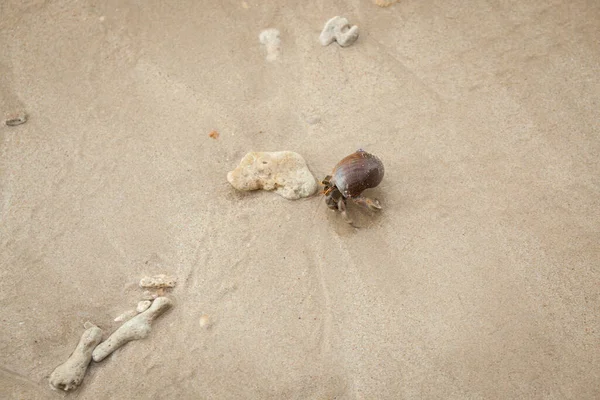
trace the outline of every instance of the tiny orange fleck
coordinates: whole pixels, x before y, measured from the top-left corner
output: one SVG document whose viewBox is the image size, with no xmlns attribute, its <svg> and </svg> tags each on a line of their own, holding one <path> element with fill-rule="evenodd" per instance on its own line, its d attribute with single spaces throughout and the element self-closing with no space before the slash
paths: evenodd
<svg viewBox="0 0 600 400">
<path fill-rule="evenodd" d="M 217 139 L 219 137 L 219 133 L 215 130 L 214 130 L 209 133 L 209 137 L 214 138 L 212 139 Z"/>
</svg>

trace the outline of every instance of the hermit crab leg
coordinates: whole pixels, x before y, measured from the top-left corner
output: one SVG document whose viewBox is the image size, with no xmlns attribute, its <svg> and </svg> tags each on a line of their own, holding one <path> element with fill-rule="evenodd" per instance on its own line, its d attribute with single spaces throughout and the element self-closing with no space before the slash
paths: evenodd
<svg viewBox="0 0 600 400">
<path fill-rule="evenodd" d="M 349 217 L 347 213 L 346 207 L 346 203 L 344 198 L 342 197 L 338 200 L 337 204 L 338 210 L 341 212 L 342 216 L 347 223 L 352 224 L 353 222 Z"/>
</svg>

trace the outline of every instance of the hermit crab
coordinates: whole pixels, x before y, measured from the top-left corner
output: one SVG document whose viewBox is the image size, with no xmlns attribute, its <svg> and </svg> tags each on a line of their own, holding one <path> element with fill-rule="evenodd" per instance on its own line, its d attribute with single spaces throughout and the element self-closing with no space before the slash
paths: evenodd
<svg viewBox="0 0 600 400">
<path fill-rule="evenodd" d="M 324 187 L 323 192 L 327 206 L 331 209 L 336 210 L 341 212 L 343 217 L 348 223 L 353 223 L 346 213 L 346 201 L 349 199 L 355 203 L 371 210 L 380 210 L 381 206 L 378 200 L 369 198 L 361 195 L 364 190 L 378 186 L 382 180 L 384 175 L 384 167 L 382 161 L 377 157 L 359 148 L 358 151 L 342 159 L 334 168 L 331 175 L 326 176 L 321 182 Z"/>
</svg>

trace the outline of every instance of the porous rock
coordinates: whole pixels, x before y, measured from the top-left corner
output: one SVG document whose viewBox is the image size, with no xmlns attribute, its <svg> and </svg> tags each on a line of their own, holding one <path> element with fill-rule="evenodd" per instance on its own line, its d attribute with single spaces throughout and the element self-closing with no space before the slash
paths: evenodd
<svg viewBox="0 0 600 400">
<path fill-rule="evenodd" d="M 176 284 L 176 278 L 174 277 L 163 274 L 159 274 L 151 277 L 145 277 L 140 280 L 139 286 L 142 288 L 173 288 Z"/>
<path fill-rule="evenodd" d="M 145 338 L 150 334 L 152 326 L 152 322 L 171 307 L 172 303 L 167 297 L 158 297 L 147 310 L 134 317 L 125 323 L 120 327 L 103 342 L 96 346 L 92 353 L 93 361 L 100 362 L 110 354 L 128 342 Z"/>
<path fill-rule="evenodd" d="M 86 322 L 85 326 L 86 330 L 82 335 L 76 348 L 68 359 L 53 371 L 49 378 L 49 382 L 53 388 L 65 391 L 70 391 L 78 387 L 82 382 L 92 357 L 92 353 L 94 349 L 100 342 L 102 338 L 102 330 L 93 324 Z"/>
<path fill-rule="evenodd" d="M 228 173 L 227 178 L 230 184 L 241 191 L 263 190 L 272 191 L 287 199 L 293 200 L 313 195 L 317 190 L 318 186 L 317 182 L 307 166 L 302 156 L 292 151 L 280 151 L 276 152 L 251 152 L 247 153 L 236 168 Z"/>
</svg>

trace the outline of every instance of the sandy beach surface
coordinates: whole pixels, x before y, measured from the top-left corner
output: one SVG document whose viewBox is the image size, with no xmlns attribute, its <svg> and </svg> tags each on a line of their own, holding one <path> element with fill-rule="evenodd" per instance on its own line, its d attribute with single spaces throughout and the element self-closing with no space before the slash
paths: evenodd
<svg viewBox="0 0 600 400">
<path fill-rule="evenodd" d="M 301 1 L 5 1 L 0 2 L 0 110 L 6 116 L 27 112 L 27 123 L 0 128 L 0 391 L 5 399 L 57 399 L 66 395 L 49 387 L 48 375 L 73 352 L 88 320 L 99 326 L 106 336 L 123 324 L 113 320 L 141 300 L 140 278 L 157 274 L 175 275 L 178 284 L 167 294 L 174 306 L 154 322 L 148 338 L 127 344 L 101 362 L 91 364 L 82 384 L 69 399 L 599 399 L 600 389 L 600 2 L 583 0 L 519 1 L 404 0 L 383 9 L 369 0 Z M 368 192 L 380 200 L 384 210 L 374 215 L 349 204 L 357 229 L 327 208 L 322 195 L 291 201 L 269 192 L 237 192 L 225 178 L 248 151 L 294 151 L 302 155 L 317 180 L 330 173 L 336 162 L 360 147 L 382 158 L 386 171 L 382 184 Z M 325 22 L 338 14 L 360 27 L 359 40 L 346 48 L 318 43 Z M 265 45 L 258 36 L 269 27 L 279 31 L 279 44 Z"/>
</svg>

